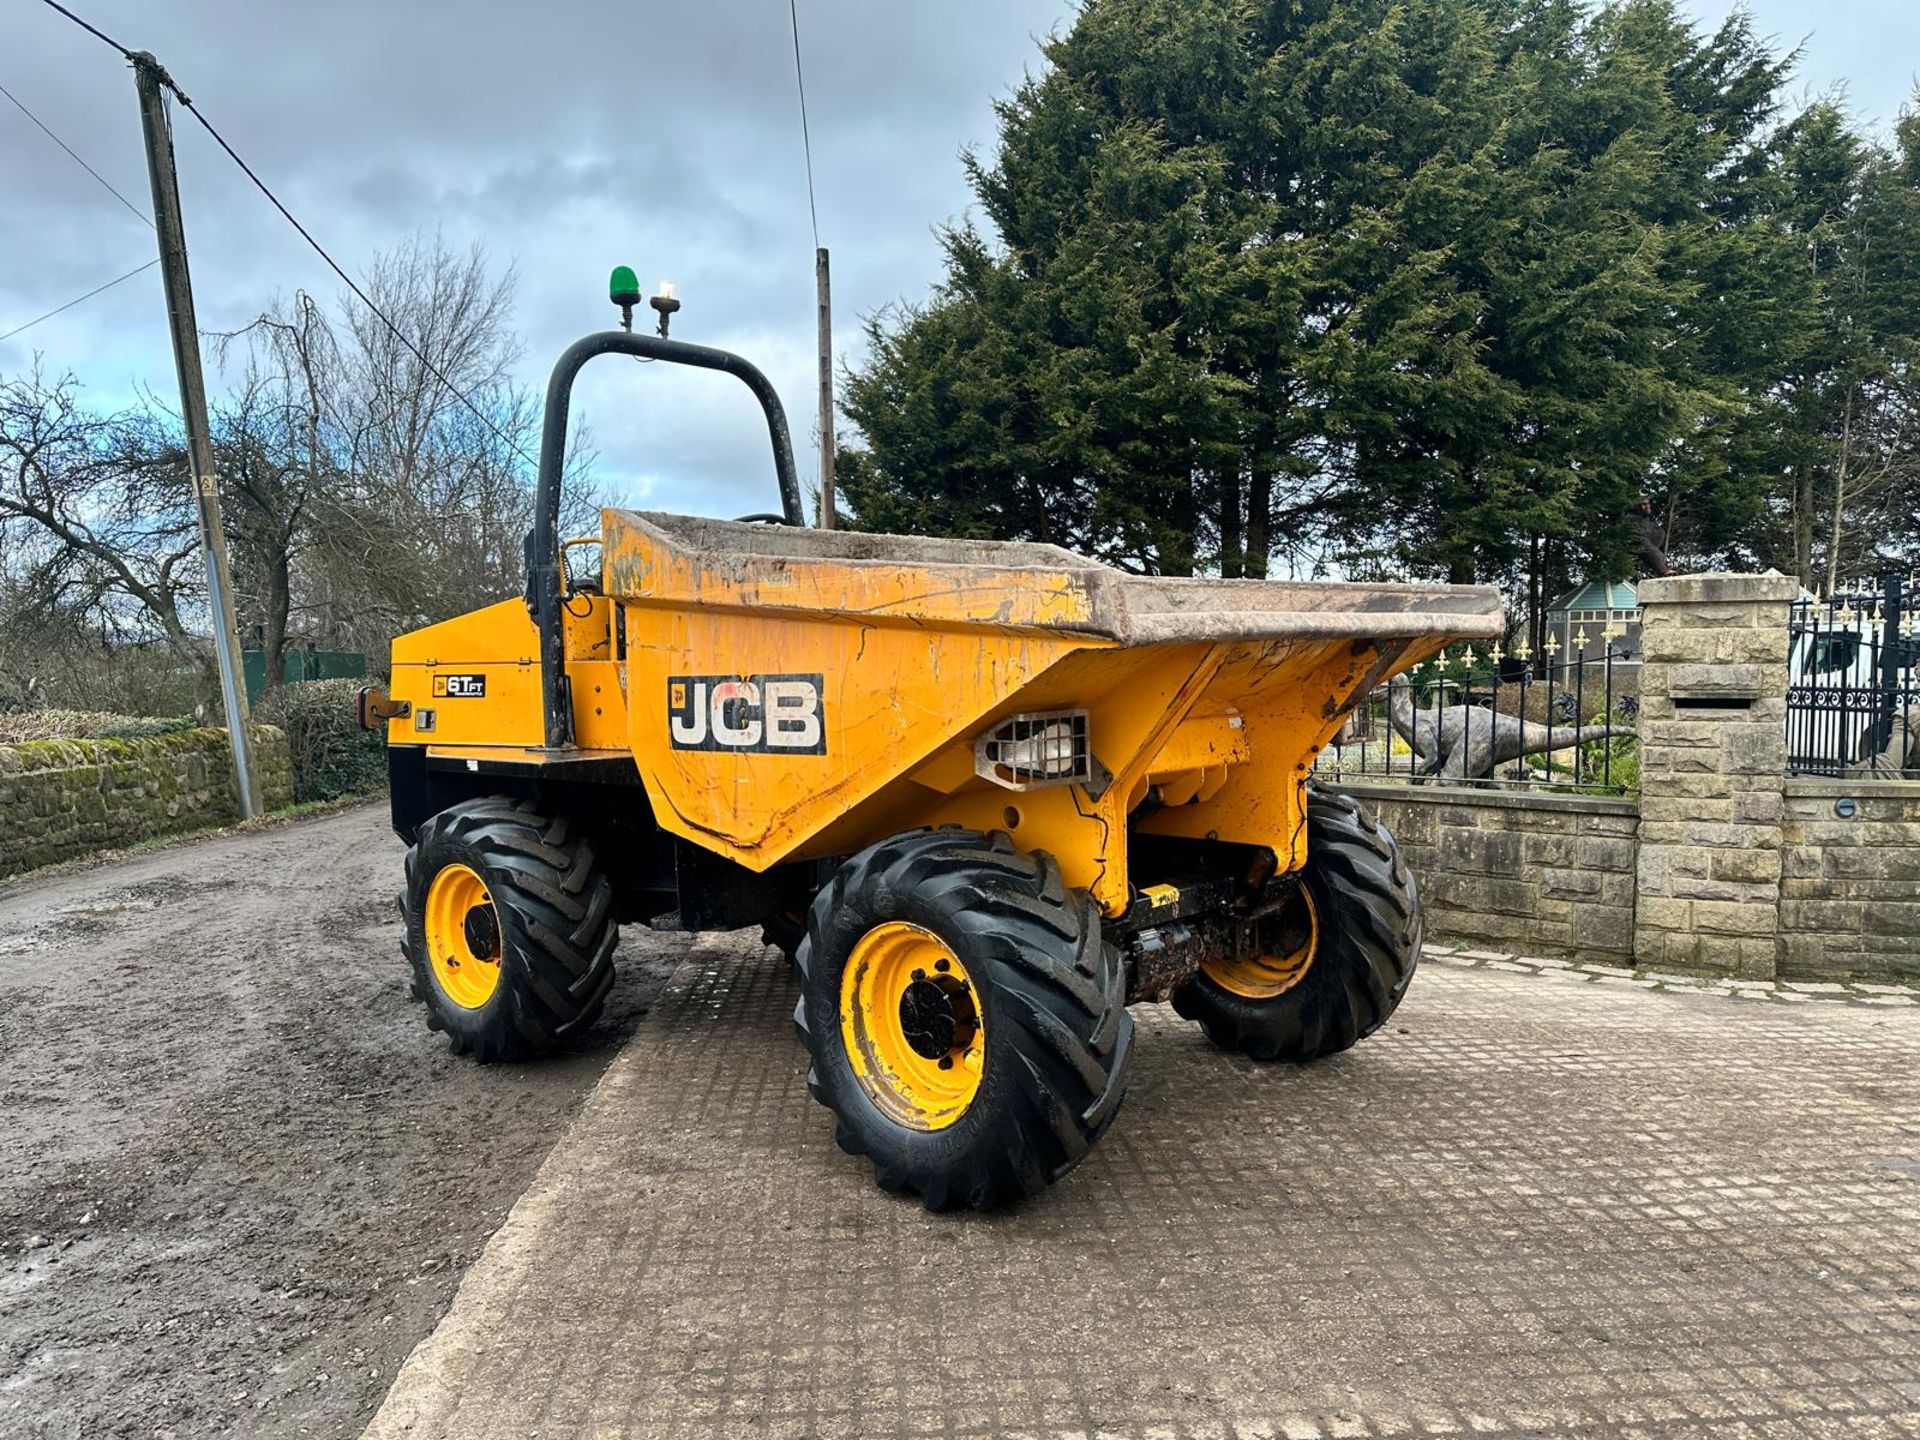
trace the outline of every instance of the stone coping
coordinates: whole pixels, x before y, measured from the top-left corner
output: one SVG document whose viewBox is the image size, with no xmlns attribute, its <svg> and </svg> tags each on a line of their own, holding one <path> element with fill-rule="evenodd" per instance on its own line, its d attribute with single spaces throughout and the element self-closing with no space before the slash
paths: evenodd
<svg viewBox="0 0 1920 1440">
<path fill-rule="evenodd" d="M 1642 579 L 1636 586 L 1637 599 L 1642 607 L 1651 604 L 1789 603 L 1799 597 L 1800 587 L 1798 578 L 1769 571 L 1763 574 L 1713 572 Z"/>
<path fill-rule="evenodd" d="M 1619 816 L 1638 817 L 1640 808 L 1637 797 L 1617 797 L 1555 792 L 1528 791 L 1452 785 L 1416 785 L 1400 782 L 1338 782 L 1326 782 L 1332 789 L 1364 799 L 1381 799 L 1452 805 L 1475 805 L 1506 809 L 1557 811 Z"/>
<path fill-rule="evenodd" d="M 1588 961 L 1528 955 L 1430 941 L 1422 948 L 1421 963 L 1559 977 L 1569 981 L 1633 986 L 1638 988 L 1698 993 L 1744 1000 L 1763 1000 L 1794 1004 L 1815 1001 L 1839 1001 L 1885 1008 L 1920 1007 L 1920 986 L 1860 981 L 1763 981 L 1701 975 L 1649 968 L 1632 968 Z"/>
<path fill-rule="evenodd" d="M 1865 798 L 1887 798 L 1920 800 L 1920 780 L 1851 778 L 1814 776 L 1810 777 L 1789 777 L 1784 782 L 1784 793 L 1787 798 L 1812 798 L 1830 800 L 1846 797 Z"/>
</svg>

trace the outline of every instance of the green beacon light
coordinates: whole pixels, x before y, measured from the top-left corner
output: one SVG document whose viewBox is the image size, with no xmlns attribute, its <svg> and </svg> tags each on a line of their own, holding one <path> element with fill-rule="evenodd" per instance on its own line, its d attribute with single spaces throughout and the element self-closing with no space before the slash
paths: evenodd
<svg viewBox="0 0 1920 1440">
<path fill-rule="evenodd" d="M 609 281 L 609 300 L 621 309 L 622 329 L 631 331 L 632 308 L 641 302 L 642 296 L 635 271 L 630 267 L 624 265 L 613 268 Z"/>
</svg>

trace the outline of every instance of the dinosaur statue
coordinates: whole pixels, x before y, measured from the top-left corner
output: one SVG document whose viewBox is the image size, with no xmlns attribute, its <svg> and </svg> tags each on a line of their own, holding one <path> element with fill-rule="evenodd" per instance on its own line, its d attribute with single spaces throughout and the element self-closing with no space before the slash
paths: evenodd
<svg viewBox="0 0 1920 1440">
<path fill-rule="evenodd" d="M 1854 762 L 1841 772 L 1849 778 L 1900 778 L 1904 776 L 1920 776 L 1920 702 L 1906 703 L 1896 713 L 1885 745 L 1877 753 L 1869 753 L 1874 737 L 1872 727 L 1862 736 Z"/>
<path fill-rule="evenodd" d="M 1496 767 L 1532 755 L 1567 749 L 1622 733 L 1609 725 L 1549 726 L 1476 706 L 1456 704 L 1416 710 L 1407 678 L 1397 676 L 1389 685 L 1389 716 L 1393 728 L 1414 750 L 1418 764 L 1415 773 L 1446 778 L 1477 779 L 1493 778 Z"/>
</svg>

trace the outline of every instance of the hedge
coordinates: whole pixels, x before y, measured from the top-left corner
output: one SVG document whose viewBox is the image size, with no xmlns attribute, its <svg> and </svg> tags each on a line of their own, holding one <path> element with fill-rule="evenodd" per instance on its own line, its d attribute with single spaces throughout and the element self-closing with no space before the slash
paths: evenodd
<svg viewBox="0 0 1920 1440">
<path fill-rule="evenodd" d="M 259 706 L 259 717 L 286 731 L 291 754 L 295 802 L 309 802 L 383 791 L 387 784 L 386 748 L 383 734 L 361 730 L 357 724 L 355 696 L 362 683 L 354 678 L 303 682 L 271 691 Z"/>
</svg>

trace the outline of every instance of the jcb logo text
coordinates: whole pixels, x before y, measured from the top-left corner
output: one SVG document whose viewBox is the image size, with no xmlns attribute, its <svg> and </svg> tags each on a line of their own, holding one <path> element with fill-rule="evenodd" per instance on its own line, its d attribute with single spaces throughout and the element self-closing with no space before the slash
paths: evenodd
<svg viewBox="0 0 1920 1440">
<path fill-rule="evenodd" d="M 671 745 L 676 749 L 752 753 L 824 754 L 826 749 L 821 674 L 792 674 L 786 675 L 669 677 L 667 702 Z"/>
</svg>

